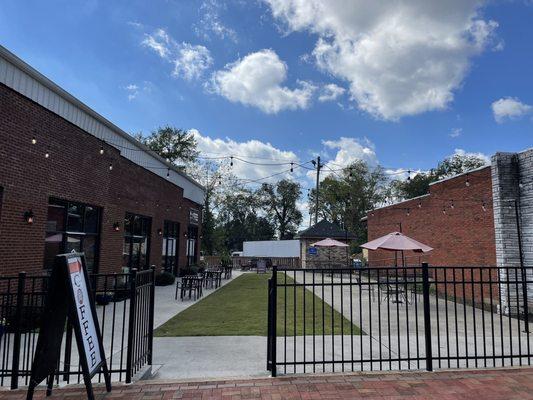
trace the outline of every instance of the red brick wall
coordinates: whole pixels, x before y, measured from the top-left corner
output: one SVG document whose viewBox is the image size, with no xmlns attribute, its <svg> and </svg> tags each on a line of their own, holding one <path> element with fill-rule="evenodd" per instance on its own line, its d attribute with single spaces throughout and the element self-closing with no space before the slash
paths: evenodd
<svg viewBox="0 0 533 400">
<path fill-rule="evenodd" d="M 103 209 L 100 240 L 99 272 L 119 272 L 122 264 L 123 226 L 126 211 L 152 217 L 150 256 L 150 263 L 160 267 L 161 261 L 162 237 L 157 234 L 157 229 L 163 229 L 164 219 L 180 222 L 179 265 L 185 265 L 185 235 L 188 227 L 189 207 L 202 208 L 193 202 L 183 198 L 183 190 L 162 178 L 122 157 L 117 149 L 104 144 L 105 154 L 100 156 L 99 151 L 102 144 L 100 140 L 3 85 L 0 86 L 0 185 L 3 189 L 3 199 L 0 217 L 0 275 L 10 275 L 23 270 L 27 272 L 41 272 L 43 263 L 45 230 L 48 200 L 53 197 L 99 206 Z M 24 212 L 31 209 L 35 216 L 35 224 L 29 225 L 23 219 Z M 121 232 L 115 232 L 112 227 L 114 222 L 120 222 Z M 30 144 L 33 136 L 38 140 L 36 145 Z M 46 149 L 50 149 L 50 157 L 45 159 Z M 113 170 L 109 171 L 109 164 L 113 164 Z"/>
<path fill-rule="evenodd" d="M 433 265 L 449 265 L 492 266 L 496 265 L 494 222 L 492 208 L 492 188 L 490 167 L 469 174 L 470 187 L 465 185 L 466 179 L 464 175 L 432 185 L 428 196 L 379 209 L 368 213 L 368 240 L 372 240 L 388 233 L 399 230 L 399 223 L 401 223 L 403 233 L 434 248 L 427 256 L 414 253 L 405 253 L 409 264 L 418 264 L 419 260 L 426 261 Z M 369 252 L 370 265 L 393 265 L 394 253 L 385 251 Z M 482 200 L 486 202 L 486 212 L 482 207 Z M 454 209 L 450 207 L 453 199 Z M 442 213 L 445 207 L 446 214 Z"/>
<path fill-rule="evenodd" d="M 368 240 L 372 240 L 391 232 L 399 230 L 399 223 L 401 223 L 403 233 L 434 248 L 428 255 L 410 252 L 405 253 L 407 265 L 419 265 L 424 261 L 433 266 L 496 266 L 495 235 L 492 205 L 492 192 L 491 169 L 488 167 L 467 175 L 470 186 L 466 185 L 467 176 L 463 175 L 430 186 L 430 195 L 373 211 L 368 213 Z M 381 251 L 369 252 L 369 266 L 394 266 L 394 252 Z M 481 297 L 481 285 L 474 285 L 474 295 L 477 300 Z M 484 284 L 483 289 L 485 299 L 489 299 L 489 284 Z M 466 299 L 471 299 L 471 286 L 467 284 L 465 295 Z M 471 271 L 466 269 L 464 281 L 472 281 Z M 485 269 L 482 273 L 484 282 L 489 281 L 489 271 Z M 497 280 L 497 271 L 494 267 L 491 271 L 492 279 Z M 457 297 L 462 297 L 462 287 L 456 286 Z M 453 271 L 449 270 L 447 276 L 449 280 L 453 280 Z M 462 278 L 462 271 L 456 270 L 456 279 Z M 439 271 L 438 280 L 444 280 L 443 271 Z M 479 280 L 479 272 L 475 271 L 473 280 Z M 448 285 L 449 294 L 453 294 L 453 285 Z M 497 287 L 493 285 L 493 296 L 497 296 Z M 444 291 L 444 285 L 440 285 L 439 291 Z M 483 200 L 487 211 L 483 211 Z M 402 265 L 399 254 L 398 265 Z"/>
</svg>

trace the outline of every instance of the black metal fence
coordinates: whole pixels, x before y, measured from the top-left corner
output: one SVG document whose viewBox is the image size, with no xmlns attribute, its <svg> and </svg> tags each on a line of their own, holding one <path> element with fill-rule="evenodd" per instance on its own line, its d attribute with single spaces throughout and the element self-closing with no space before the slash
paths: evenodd
<svg viewBox="0 0 533 400">
<path fill-rule="evenodd" d="M 97 304 L 96 309 L 101 329 L 105 352 L 112 380 L 131 382 L 132 376 L 144 366 L 152 364 L 152 350 L 154 310 L 154 269 L 136 272 L 115 274 L 94 274 L 90 276 L 93 291 Z M 9 386 L 15 390 L 20 384 L 27 385 L 29 378 L 47 291 L 49 276 L 28 276 L 22 272 L 18 276 L 0 277 L 0 386 Z M 66 332 L 63 338 L 60 361 L 57 367 L 57 383 L 61 380 L 67 383 L 81 383 L 82 376 L 72 327 L 67 323 Z M 103 378 L 99 373 L 94 379 L 100 382 Z"/>
<path fill-rule="evenodd" d="M 379 370 L 494 367 L 531 364 L 531 328 L 529 312 L 533 304 L 533 267 L 506 267 L 430 266 L 423 264 L 417 267 L 402 267 L 319 269 L 275 268 L 269 284 L 267 366 L 274 376 L 278 373 L 292 373 Z"/>
</svg>

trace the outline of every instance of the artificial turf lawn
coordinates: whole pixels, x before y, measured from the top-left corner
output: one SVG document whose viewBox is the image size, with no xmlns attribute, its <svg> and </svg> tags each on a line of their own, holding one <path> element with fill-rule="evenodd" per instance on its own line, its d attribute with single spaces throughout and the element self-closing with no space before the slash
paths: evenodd
<svg viewBox="0 0 533 400">
<path fill-rule="evenodd" d="M 268 295 L 267 291 L 270 274 L 258 274 L 248 273 L 240 276 L 234 280 L 172 318 L 154 331 L 156 336 L 162 337 L 189 336 L 267 336 Z M 305 333 L 310 336 L 313 332 L 313 295 L 315 299 L 315 334 L 322 334 L 324 325 L 325 334 L 332 334 L 332 310 L 333 316 L 334 333 L 340 335 L 342 324 L 345 336 L 351 333 L 350 321 L 345 318 L 341 318 L 341 314 L 331 308 L 328 304 L 324 302 L 324 319 L 322 319 L 322 300 L 307 289 L 305 295 Z M 303 309 L 303 287 L 297 287 L 296 294 L 296 319 L 294 316 L 294 290 L 291 286 L 286 288 L 278 286 L 278 293 L 277 312 L 278 316 L 277 331 L 278 335 L 294 335 L 295 324 L 296 320 L 296 335 L 303 335 L 304 328 Z M 285 277 L 282 273 L 278 277 L 279 284 L 285 284 Z M 360 334 L 359 328 L 353 325 L 353 334 Z M 285 331 L 285 297 L 286 299 L 287 326 Z M 292 283 L 293 279 L 287 278 L 287 284 Z"/>
</svg>

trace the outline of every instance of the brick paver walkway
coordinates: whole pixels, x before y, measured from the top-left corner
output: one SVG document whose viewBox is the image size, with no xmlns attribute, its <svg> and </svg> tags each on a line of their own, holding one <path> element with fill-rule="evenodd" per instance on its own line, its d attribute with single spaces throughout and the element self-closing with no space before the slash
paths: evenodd
<svg viewBox="0 0 533 400">
<path fill-rule="evenodd" d="M 192 382 L 149 381 L 139 382 L 131 385 L 115 384 L 112 392 L 107 394 L 99 384 L 95 389 L 97 399 L 151 400 L 184 399 L 226 399 L 230 400 L 253 399 L 361 399 L 436 399 L 442 400 L 457 399 L 507 400 L 518 399 L 533 399 L 533 368 L 466 371 L 444 371 L 431 373 L 419 372 L 373 373 L 299 376 L 263 379 Z M 78 386 L 55 390 L 50 400 L 82 399 L 86 397 L 84 387 Z M 8 400 L 21 400 L 25 398 L 25 390 L 16 391 L 0 391 L 0 398 Z M 46 393 L 40 389 L 33 398 L 42 400 Z"/>
</svg>

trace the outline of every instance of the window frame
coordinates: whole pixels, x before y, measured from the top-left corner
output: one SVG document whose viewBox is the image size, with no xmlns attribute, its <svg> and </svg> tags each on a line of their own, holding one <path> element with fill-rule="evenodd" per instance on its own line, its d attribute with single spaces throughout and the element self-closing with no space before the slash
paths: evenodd
<svg viewBox="0 0 533 400">
<path fill-rule="evenodd" d="M 84 242 L 85 238 L 91 237 L 95 239 L 94 250 L 94 258 L 91 273 L 98 273 L 100 257 L 101 232 L 102 222 L 103 208 L 93 204 L 76 201 L 54 197 L 49 197 L 47 207 L 47 216 L 46 223 L 48 223 L 48 212 L 49 208 L 55 206 L 63 208 L 63 212 L 64 224 L 63 229 L 58 229 L 50 230 L 48 224 L 45 224 L 45 239 L 50 234 L 61 234 L 61 239 L 60 252 L 64 253 L 67 252 L 68 240 L 68 236 L 75 236 L 80 237 L 80 250 L 84 253 Z M 81 217 L 81 231 L 69 230 L 68 222 L 69 214 L 69 208 L 72 203 L 83 210 Z M 94 232 L 86 232 L 86 207 L 90 207 L 97 211 L 96 228 Z M 45 264 L 43 259 L 43 269 L 50 270 Z M 45 250 L 44 259 L 46 256 L 46 241 L 45 244 Z"/>
</svg>

